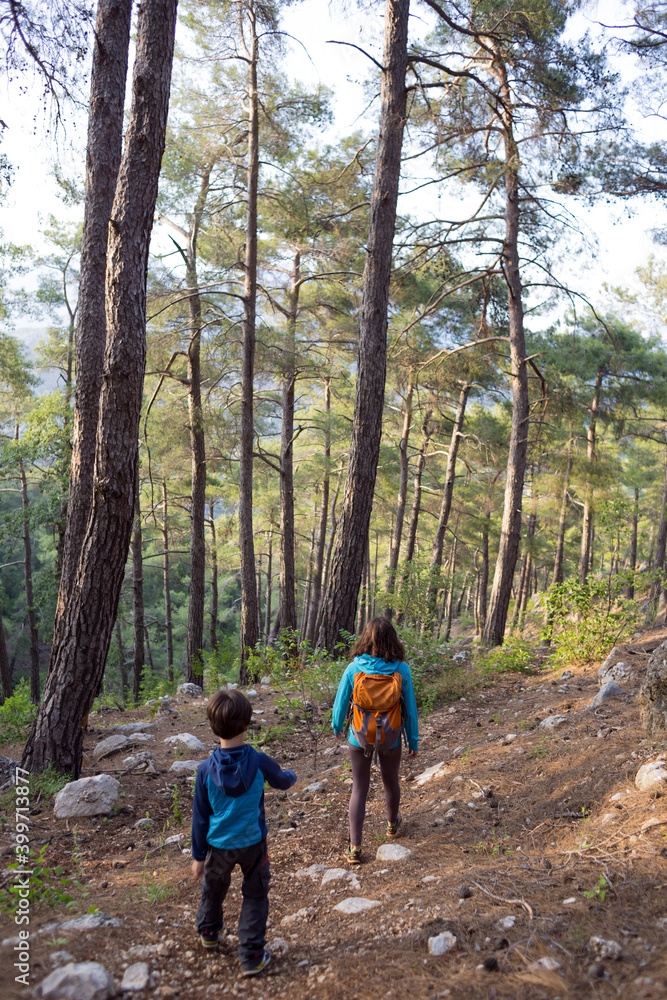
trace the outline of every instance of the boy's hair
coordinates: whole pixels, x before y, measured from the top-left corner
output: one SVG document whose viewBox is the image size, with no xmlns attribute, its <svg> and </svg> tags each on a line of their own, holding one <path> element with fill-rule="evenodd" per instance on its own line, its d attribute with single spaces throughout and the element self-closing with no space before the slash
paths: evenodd
<svg viewBox="0 0 667 1000">
<path fill-rule="evenodd" d="M 404 661 L 406 654 L 405 649 L 399 638 L 393 625 L 387 618 L 378 617 L 369 621 L 365 626 L 359 638 L 350 653 L 354 657 L 366 654 L 383 659 L 387 662 Z"/>
<path fill-rule="evenodd" d="M 252 705 L 243 693 L 235 689 L 229 690 L 218 690 L 209 700 L 206 711 L 213 733 L 224 740 L 232 739 L 247 729 L 252 718 Z"/>
</svg>

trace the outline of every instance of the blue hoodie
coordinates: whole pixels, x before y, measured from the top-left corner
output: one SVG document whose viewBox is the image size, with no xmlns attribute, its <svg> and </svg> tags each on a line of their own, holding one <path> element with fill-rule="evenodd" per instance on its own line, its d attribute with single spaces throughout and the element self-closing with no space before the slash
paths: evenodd
<svg viewBox="0 0 667 1000">
<path fill-rule="evenodd" d="M 296 782 L 298 776 L 291 770 L 283 771 L 273 759 L 248 745 L 243 744 L 231 749 L 219 748 L 199 766 L 195 783 L 192 826 L 192 855 L 195 860 L 205 860 L 209 846 L 226 849 L 247 847 L 260 842 L 267 836 L 264 807 L 264 781 L 275 788 L 286 790 Z"/>
<path fill-rule="evenodd" d="M 390 662 L 364 654 L 355 658 L 347 667 L 339 683 L 332 713 L 332 726 L 335 734 L 339 734 L 343 729 L 352 695 L 355 675 L 360 672 L 368 674 L 392 674 L 396 671 L 400 673 L 402 681 L 402 693 L 406 701 L 407 715 L 405 730 L 409 748 L 417 751 L 419 738 L 417 709 L 410 669 L 406 663 L 398 661 Z M 353 746 L 360 747 L 350 728 L 347 741 Z M 395 746 L 401 744 L 399 739 Z"/>
</svg>

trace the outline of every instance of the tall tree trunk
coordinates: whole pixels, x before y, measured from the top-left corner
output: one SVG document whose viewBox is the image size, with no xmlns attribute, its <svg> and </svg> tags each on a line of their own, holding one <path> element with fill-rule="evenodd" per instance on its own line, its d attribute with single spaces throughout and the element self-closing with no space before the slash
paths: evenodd
<svg viewBox="0 0 667 1000">
<path fill-rule="evenodd" d="M 387 0 L 386 7 L 380 102 L 380 121 L 370 213 L 370 221 L 362 289 L 357 383 L 352 434 L 340 522 L 317 644 L 333 652 L 342 629 L 352 631 L 363 562 L 359 555 L 366 547 L 371 515 L 380 445 L 385 384 L 387 312 L 403 136 L 406 113 L 406 77 L 409 0 Z"/>
<path fill-rule="evenodd" d="M 128 686 L 126 666 L 125 650 L 123 645 L 121 625 L 118 617 L 116 617 L 115 626 L 116 635 L 119 657 L 119 666 L 121 693 L 121 701 L 125 704 Z"/>
<path fill-rule="evenodd" d="M 268 642 L 271 631 L 272 597 L 272 553 L 273 531 L 269 531 L 266 579 L 265 617 L 264 631 L 265 642 Z"/>
<path fill-rule="evenodd" d="M 19 472 L 21 488 L 23 519 L 24 573 L 27 617 L 29 626 L 30 646 L 30 697 L 33 704 L 38 705 L 40 700 L 40 674 L 39 651 L 39 638 L 33 592 L 32 563 L 29 502 L 26 476 L 23 461 L 19 457 Z M 18 440 L 19 428 L 17 423 L 16 430 L 16 440 Z"/>
<path fill-rule="evenodd" d="M 85 209 L 81 253 L 75 357 L 76 380 L 72 448 L 66 528 L 62 554 L 62 569 L 56 614 L 61 617 L 68 600 L 75 589 L 79 558 L 91 510 L 99 400 L 102 383 L 106 340 L 105 285 L 108 232 L 122 150 L 123 118 L 128 61 L 132 0 L 98 0 L 94 39 L 87 140 Z"/>
<path fill-rule="evenodd" d="M 552 579 L 552 584 L 559 584 L 563 582 L 564 547 L 565 531 L 569 493 L 569 488 L 573 457 L 573 440 L 571 437 L 568 444 L 567 460 L 562 495 L 557 538 Z"/>
<path fill-rule="evenodd" d="M 330 522 L 330 531 L 326 554 L 323 583 L 323 592 L 326 592 L 330 573 L 331 560 L 337 533 L 338 522 L 336 516 L 336 508 L 341 486 L 342 467 L 338 473 L 333 499 L 331 503 L 330 514 L 329 518 Z M 322 626 L 322 622 L 324 607 L 323 603 L 320 603 L 315 631 L 315 635 L 319 635 Z"/>
<path fill-rule="evenodd" d="M 186 661 L 186 682 L 203 685 L 201 653 L 204 643 L 205 584 L 205 554 L 206 460 L 204 422 L 201 395 L 201 347 L 202 313 L 197 271 L 197 241 L 209 191 L 211 166 L 207 166 L 202 172 L 200 187 L 190 228 L 187 252 L 186 283 L 189 293 L 188 298 L 189 316 L 188 371 L 189 393 L 188 397 L 191 457 L 190 552 L 190 569 Z"/>
<path fill-rule="evenodd" d="M 523 632 L 526 609 L 527 611 L 527 604 L 532 592 L 533 557 L 531 549 L 531 542 L 535 535 L 537 523 L 537 515 L 534 511 L 529 516 L 526 535 L 526 567 L 524 585 L 522 593 L 517 601 L 519 608 L 518 629 Z"/>
<path fill-rule="evenodd" d="M 627 588 L 627 597 L 634 600 L 635 592 L 635 574 L 637 562 L 638 540 L 639 500 L 640 492 L 639 487 L 634 486 L 634 500 L 632 524 L 629 559 L 629 566 L 632 576 Z"/>
<path fill-rule="evenodd" d="M 168 497 L 166 480 L 163 476 L 162 482 L 163 502 L 162 533 L 163 547 L 163 581 L 165 616 L 165 627 L 167 662 L 167 674 L 170 684 L 174 679 L 173 665 L 174 661 L 173 650 L 173 634 L 172 611 L 170 587 L 170 570 L 168 520 Z"/>
<path fill-rule="evenodd" d="M 657 611 L 659 598 L 662 586 L 661 576 L 665 568 L 665 560 L 667 544 L 667 449 L 665 459 L 665 472 L 663 489 L 653 565 L 654 578 L 651 584 L 650 595 L 650 607 L 654 615 Z M 664 432 L 667 443 L 667 427 Z"/>
<path fill-rule="evenodd" d="M 247 651 L 255 648 L 259 638 L 257 630 L 258 608 L 256 587 L 253 527 L 253 452 L 254 430 L 254 373 L 257 278 L 257 199 L 259 164 L 259 127 L 257 81 L 258 43 L 254 0 L 248 0 L 247 4 L 239 5 L 240 39 L 248 64 L 247 96 L 248 100 L 248 142 L 245 275 L 243 297 L 243 333 L 242 354 L 239 482 L 239 537 L 242 599 L 241 620 L 241 661 L 239 679 L 241 684 L 246 684 L 249 680 L 246 663 Z M 250 32 L 250 47 L 246 45 L 243 33 L 243 7 L 247 16 Z"/>
<path fill-rule="evenodd" d="M 145 621 L 143 591 L 142 529 L 141 524 L 140 491 L 139 481 L 137 476 L 135 499 L 135 510 L 132 543 L 133 589 L 133 655 L 132 692 L 134 701 L 138 703 L 143 675 L 145 652 L 144 640 L 145 628 Z"/>
<path fill-rule="evenodd" d="M 330 484 L 330 465 L 331 443 L 330 420 L 331 398 L 331 379 L 327 377 L 324 383 L 324 406 L 325 416 L 324 439 L 324 466 L 322 478 L 322 490 L 314 568 L 312 578 L 312 586 L 306 638 L 312 646 L 315 642 L 317 621 L 320 607 L 325 553 Z"/>
<path fill-rule="evenodd" d="M 12 682 L 8 650 L 5 630 L 1 613 L 0 615 L 0 695 L 1 697 L 0 704 L 4 703 L 5 699 L 11 697 L 12 693 Z"/>
<path fill-rule="evenodd" d="M 450 514 L 456 473 L 456 463 L 458 450 L 461 438 L 466 406 L 471 386 L 465 383 L 461 389 L 456 411 L 448 454 L 442 500 L 438 523 L 433 543 L 429 585 L 427 595 L 427 604 L 435 612 L 435 598 L 440 585 L 440 573 L 442 562 L 444 539 Z"/>
<path fill-rule="evenodd" d="M 79 777 L 82 755 L 82 721 L 89 710 L 103 674 L 118 603 L 131 534 L 135 500 L 138 439 L 146 351 L 145 328 L 146 271 L 161 160 L 164 149 L 176 18 L 176 0 L 145 0 L 139 8 L 131 110 L 110 225 L 106 288 L 107 344 L 100 401 L 92 504 L 75 579 L 66 607 L 56 614 L 50 671 L 40 709 L 23 754 L 23 766 L 37 773 L 51 763 L 56 770 Z"/>
<path fill-rule="evenodd" d="M 444 641 L 448 642 L 450 638 L 453 618 L 454 580 L 455 575 L 458 543 L 458 536 L 457 534 L 458 520 L 455 528 L 451 551 L 448 575 L 448 587 L 445 611 L 446 623 Z"/>
<path fill-rule="evenodd" d="M 413 477 L 413 500 L 407 538 L 406 550 L 401 577 L 401 602 L 404 606 L 409 583 L 410 573 L 415 551 L 418 524 L 421 507 L 422 479 L 428 445 L 433 431 L 429 424 L 433 412 L 429 408 L 425 413 L 421 429 L 422 435 Z M 398 616 L 398 623 L 402 624 L 405 618 L 405 613 L 403 609 Z"/>
<path fill-rule="evenodd" d="M 593 488 L 592 479 L 593 467 L 596 456 L 596 427 L 603 376 L 603 372 L 597 371 L 595 389 L 589 412 L 590 416 L 587 434 L 587 457 L 589 469 L 589 478 L 586 488 L 582 524 L 581 547 L 579 566 L 579 583 L 585 584 L 591 568 L 592 558 L 593 530 Z"/>
<path fill-rule="evenodd" d="M 521 280 L 518 247 L 520 229 L 519 154 L 514 135 L 512 97 L 504 64 L 499 57 L 494 63 L 501 81 L 501 89 L 504 105 L 499 112 L 503 123 L 505 155 L 505 237 L 503 245 L 503 269 L 507 286 L 508 300 L 511 378 L 512 382 L 512 413 L 501 536 L 487 618 L 484 627 L 483 640 L 488 645 L 500 645 L 503 641 L 521 532 L 522 498 L 527 452 L 529 423 L 529 403 Z"/>
<path fill-rule="evenodd" d="M 294 250 L 291 284 L 283 354 L 281 442 L 280 461 L 280 510 L 281 514 L 280 581 L 280 607 L 281 627 L 295 632 L 297 625 L 295 586 L 294 490 L 293 471 L 294 407 L 296 371 L 295 337 L 300 284 L 300 252 Z"/>
<path fill-rule="evenodd" d="M 218 572 L 217 549 L 216 531 L 214 513 L 214 501 L 210 502 L 210 515 L 209 524 L 211 532 L 211 600 L 210 623 L 210 636 L 211 650 L 216 651 L 218 647 L 217 628 L 219 594 L 218 593 Z"/>
<path fill-rule="evenodd" d="M 386 591 L 388 595 L 392 595 L 394 591 L 396 574 L 398 565 L 406 505 L 409 466 L 408 455 L 408 443 L 412 421 L 413 377 L 411 370 L 405 398 L 404 416 L 401 437 L 399 444 L 399 488 L 392 537 L 389 554 Z M 393 612 L 389 599 L 384 612 L 385 616 L 391 620 Z"/>
<path fill-rule="evenodd" d="M 302 606 L 300 629 L 301 638 L 304 639 L 308 629 L 308 617 L 310 605 L 310 596 L 312 584 L 313 568 L 313 556 L 315 548 L 315 526 L 311 530 L 311 535 L 308 559 L 306 580 L 304 590 L 304 594 Z"/>
</svg>

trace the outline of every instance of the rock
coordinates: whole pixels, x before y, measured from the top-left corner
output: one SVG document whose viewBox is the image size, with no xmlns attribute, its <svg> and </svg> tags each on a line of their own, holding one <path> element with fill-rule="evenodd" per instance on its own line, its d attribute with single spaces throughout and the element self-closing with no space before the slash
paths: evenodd
<svg viewBox="0 0 667 1000">
<path fill-rule="evenodd" d="M 164 845 L 177 844 L 184 840 L 185 834 L 179 833 L 166 838 L 164 841 Z"/>
<path fill-rule="evenodd" d="M 57 818 L 64 819 L 81 816 L 90 816 L 110 813 L 117 801 L 120 791 L 120 784 L 113 776 L 105 774 L 101 774 L 80 779 L 69 783 L 56 794 L 54 801 L 54 813 Z"/>
<path fill-rule="evenodd" d="M 601 825 L 605 825 L 617 819 L 617 813 L 605 813 L 600 821 Z"/>
<path fill-rule="evenodd" d="M 154 763 L 154 755 L 148 751 L 143 751 L 139 753 L 123 759 L 122 764 L 122 768 L 127 771 L 131 770 L 136 772 L 147 773 L 157 773 Z"/>
<path fill-rule="evenodd" d="M 271 955 L 277 957 L 283 957 L 289 953 L 289 944 L 282 938 L 274 938 L 267 942 L 267 948 Z"/>
<path fill-rule="evenodd" d="M 163 742 L 168 744 L 177 743 L 183 743 L 188 749 L 199 752 L 205 752 L 207 748 L 196 736 L 188 733 L 182 733 L 165 738 Z"/>
<path fill-rule="evenodd" d="M 50 923 L 40 928 L 38 934 L 49 933 L 53 931 L 86 932 L 103 928 L 116 927 L 121 927 L 121 920 L 103 913 L 96 913 L 94 914 L 87 914 L 80 916 L 67 919 L 63 921 Z"/>
<path fill-rule="evenodd" d="M 127 957 L 134 958 L 143 961 L 154 958 L 158 951 L 159 945 L 154 944 L 150 945 L 138 945 L 130 947 L 127 951 Z"/>
<path fill-rule="evenodd" d="M 332 882 L 350 878 L 351 874 L 348 870 L 340 868 L 331 868 L 324 873 L 320 884 L 323 886 Z"/>
<path fill-rule="evenodd" d="M 598 671 L 598 675 L 599 683 L 602 684 L 609 680 L 617 681 L 617 682 L 634 680 L 636 675 L 634 671 L 627 663 L 620 661 L 609 667 L 602 666 Z"/>
<path fill-rule="evenodd" d="M 595 708 L 608 701 L 620 697 L 624 697 L 625 693 L 621 687 L 611 679 L 602 686 L 590 704 L 590 707 Z"/>
<path fill-rule="evenodd" d="M 544 719 L 540 723 L 538 728 L 543 729 L 552 730 L 567 722 L 567 717 L 558 714 L 554 714 Z"/>
<path fill-rule="evenodd" d="M 561 681 L 566 681 L 570 679 L 573 675 L 573 674 L 572 670 L 567 669 L 569 670 L 564 671 L 562 675 L 561 676 Z"/>
<path fill-rule="evenodd" d="M 587 970 L 587 977 L 593 980 L 600 979 L 609 979 L 610 977 L 601 963 L 593 963 Z"/>
<path fill-rule="evenodd" d="M 49 958 L 51 964 L 59 966 L 68 963 L 76 962 L 74 956 L 66 950 L 59 950 L 54 952 L 50 953 Z"/>
<path fill-rule="evenodd" d="M 326 786 L 323 782 L 318 781 L 311 784 L 304 788 L 303 791 L 305 793 L 316 793 L 324 790 Z"/>
<path fill-rule="evenodd" d="M 299 869 L 295 874 L 296 877 L 306 877 L 317 878 L 322 874 L 329 870 L 326 865 L 315 863 L 306 868 Z"/>
<path fill-rule="evenodd" d="M 154 981 L 146 962 L 138 962 L 129 966 L 125 971 L 121 984 L 121 990 L 134 992 L 138 992 L 154 986 Z"/>
<path fill-rule="evenodd" d="M 613 647 L 602 664 L 598 673 L 610 669 L 618 659 L 620 659 L 622 652 L 619 647 Z"/>
<path fill-rule="evenodd" d="M 316 912 L 312 906 L 308 908 L 301 908 L 295 913 L 284 916 L 281 921 L 281 925 L 288 926 L 303 920 L 307 920 Z"/>
<path fill-rule="evenodd" d="M 271 682 L 271 678 L 268 676 L 263 676 L 261 679 L 260 683 L 263 685 L 269 685 Z"/>
<path fill-rule="evenodd" d="M 127 736 L 120 734 L 116 734 L 106 738 L 96 745 L 92 751 L 92 756 L 94 760 L 99 760 L 131 745 L 131 741 Z"/>
<path fill-rule="evenodd" d="M 667 790 L 667 764 L 664 759 L 658 759 L 642 765 L 639 769 L 635 778 L 635 785 L 639 791 L 654 793 L 659 791 L 663 792 Z"/>
<path fill-rule="evenodd" d="M 193 683 L 189 683 L 184 683 L 178 686 L 176 693 L 197 697 L 203 697 L 203 688 Z"/>
<path fill-rule="evenodd" d="M 563 901 L 563 905 L 569 905 L 576 904 L 578 901 L 577 897 L 570 897 L 564 900 Z"/>
<path fill-rule="evenodd" d="M 458 890 L 458 895 L 459 899 L 466 899 L 472 897 L 472 891 L 469 887 L 465 885 L 461 885 Z"/>
<path fill-rule="evenodd" d="M 143 743 L 155 740 L 155 735 L 150 733 L 135 732 L 129 735 L 128 739 L 130 743 Z"/>
<path fill-rule="evenodd" d="M 667 642 L 663 642 L 651 655 L 648 661 L 645 675 L 640 686 L 639 697 L 640 716 L 643 724 L 649 734 L 664 733 L 667 728 Z"/>
<path fill-rule="evenodd" d="M 246 691 L 246 696 L 249 698 L 254 698 L 258 696 L 258 692 L 255 689 L 251 688 Z"/>
<path fill-rule="evenodd" d="M 503 918 L 497 922 L 496 926 L 503 930 L 508 930 L 512 929 L 515 925 L 516 921 L 516 916 L 510 915 L 504 918 Z"/>
<path fill-rule="evenodd" d="M 452 655 L 452 660 L 456 662 L 462 662 L 466 660 L 467 654 L 465 650 L 462 650 Z"/>
<path fill-rule="evenodd" d="M 127 734 L 136 734 L 142 732 L 146 732 L 157 728 L 157 723 L 139 722 L 132 723 L 114 726 L 113 728 L 116 733 Z"/>
<path fill-rule="evenodd" d="M 622 956 L 622 950 L 619 943 L 599 937 L 594 936 L 590 938 L 589 943 L 597 959 L 602 960 L 606 959 L 619 960 Z"/>
<path fill-rule="evenodd" d="M 134 829 L 149 830 L 153 827 L 154 823 L 152 819 L 148 817 L 143 817 L 134 824 Z"/>
<path fill-rule="evenodd" d="M 389 861 L 401 861 L 406 859 L 411 856 L 413 852 L 407 848 L 397 843 L 388 843 L 380 846 L 377 851 L 376 856 L 376 860 Z"/>
<path fill-rule="evenodd" d="M 335 905 L 334 910 L 347 915 L 352 915 L 357 914 L 381 905 L 380 901 L 376 901 L 361 897 L 350 897 Z"/>
<path fill-rule="evenodd" d="M 168 770 L 171 772 L 192 772 L 197 770 L 202 761 L 192 760 L 175 760 Z"/>
<path fill-rule="evenodd" d="M 505 735 L 501 742 L 502 745 L 508 745 L 513 742 L 517 738 L 517 734 L 510 733 Z"/>
<path fill-rule="evenodd" d="M 667 931 L 667 917 L 661 917 L 656 920 L 655 926 L 660 930 Z"/>
<path fill-rule="evenodd" d="M 420 786 L 435 778 L 441 777 L 446 773 L 447 768 L 444 762 L 439 762 L 419 774 L 414 780 L 417 785 Z"/>
<path fill-rule="evenodd" d="M 532 963 L 528 967 L 530 970 L 538 972 L 545 970 L 550 971 L 554 971 L 561 967 L 559 962 L 551 956 L 543 956 L 543 957 Z"/>
<path fill-rule="evenodd" d="M 433 956 L 438 957 L 450 951 L 456 946 L 457 940 L 456 936 L 449 931 L 445 931 L 435 936 L 428 938 L 428 952 Z"/>
<path fill-rule="evenodd" d="M 85 962 L 81 963 L 69 963 L 54 971 L 41 982 L 34 991 L 37 997 L 50 997 L 59 1000 L 108 1000 L 116 996 L 116 988 L 114 980 L 104 966 L 96 962 Z"/>
</svg>

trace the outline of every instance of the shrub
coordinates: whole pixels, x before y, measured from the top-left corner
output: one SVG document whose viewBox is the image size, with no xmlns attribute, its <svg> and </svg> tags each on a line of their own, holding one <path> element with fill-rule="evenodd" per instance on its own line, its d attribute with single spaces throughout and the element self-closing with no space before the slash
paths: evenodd
<svg viewBox="0 0 667 1000">
<path fill-rule="evenodd" d="M 30 702 L 30 690 L 28 681 L 23 677 L 19 682 L 13 693 L 0 708 L 0 742 L 14 742 L 23 741 L 27 737 L 29 727 L 37 715 L 37 707 Z"/>
<path fill-rule="evenodd" d="M 591 662 L 601 658 L 612 647 L 631 635 L 644 619 L 640 604 L 623 596 L 622 592 L 627 583 L 625 575 L 616 573 L 605 578 L 589 578 L 586 584 L 581 584 L 576 580 L 569 580 L 562 584 L 552 585 L 547 594 L 547 626 L 543 637 L 555 645 L 554 660 L 564 665 Z"/>
</svg>

